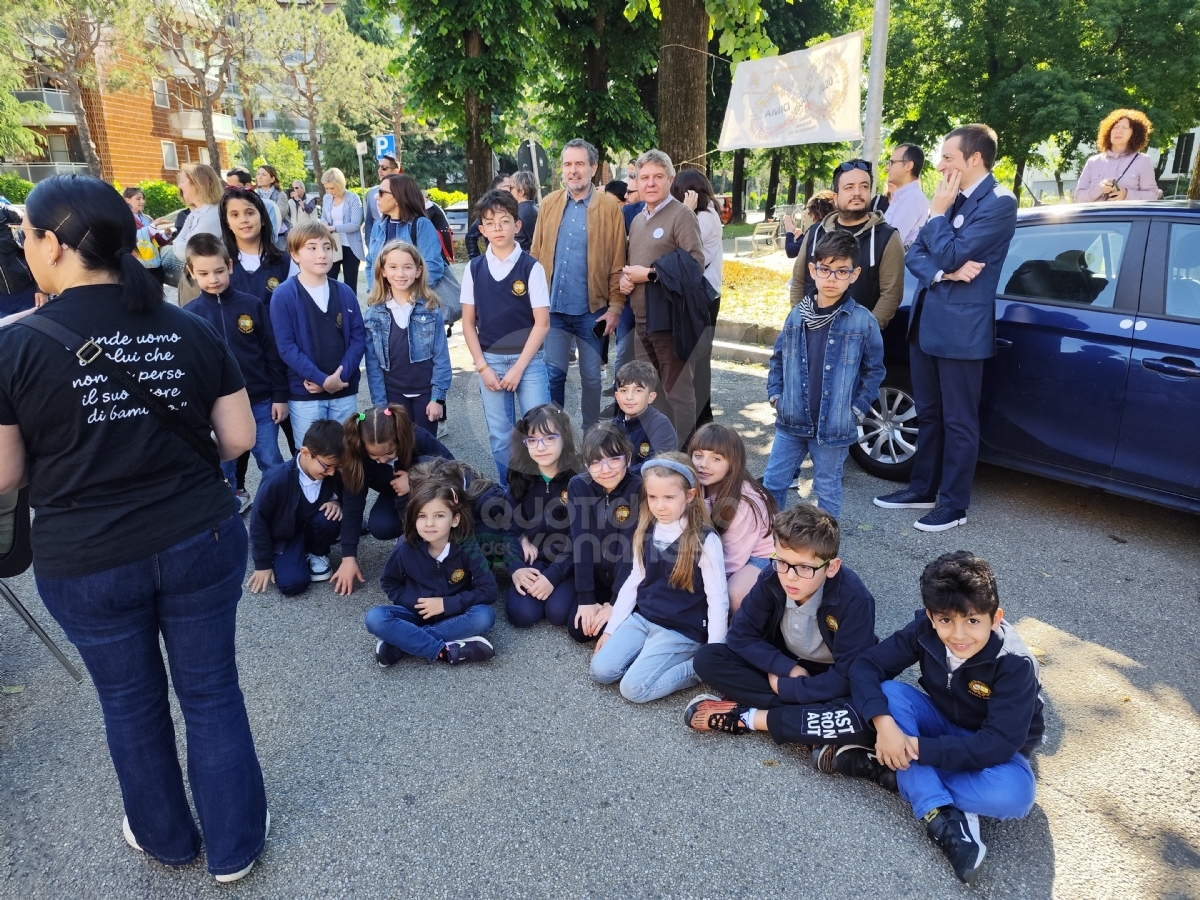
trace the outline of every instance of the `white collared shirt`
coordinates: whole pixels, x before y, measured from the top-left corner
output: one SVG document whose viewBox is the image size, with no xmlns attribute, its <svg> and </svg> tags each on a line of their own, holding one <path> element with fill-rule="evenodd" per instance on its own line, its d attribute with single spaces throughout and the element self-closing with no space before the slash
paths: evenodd
<svg viewBox="0 0 1200 900">
<path fill-rule="evenodd" d="M 675 199 L 668 191 L 664 200 L 663 200 L 652 212 L 647 204 L 643 211 L 645 213 L 647 220 L 651 219 L 655 215 L 662 209 Z"/>
<path fill-rule="evenodd" d="M 390 297 L 385 304 L 386 308 L 391 312 L 393 320 L 398 328 L 403 329 L 407 329 L 415 305 L 412 301 L 400 302 Z"/>
<path fill-rule="evenodd" d="M 549 291 L 544 269 L 540 263 L 535 262 L 528 279 L 528 298 L 532 308 L 550 308 Z M 490 245 L 485 252 L 486 264 L 493 279 L 500 281 L 508 277 L 523 252 L 519 246 L 514 244 L 514 248 L 511 254 L 501 261 L 494 253 Z M 474 305 L 472 267 L 469 263 L 464 272 L 461 283 L 460 302 L 465 305 Z"/>
<path fill-rule="evenodd" d="M 306 499 L 310 503 L 315 503 L 319 497 L 321 484 L 321 480 L 314 479 L 308 476 L 304 469 L 298 465 L 297 469 L 299 476 L 299 482 L 303 493 Z"/>
<path fill-rule="evenodd" d="M 929 201 L 923 192 L 919 181 L 915 180 L 897 189 L 894 192 L 887 210 L 884 214 L 885 222 L 895 228 L 901 238 L 903 246 L 907 248 L 916 238 L 929 213 Z"/>
</svg>

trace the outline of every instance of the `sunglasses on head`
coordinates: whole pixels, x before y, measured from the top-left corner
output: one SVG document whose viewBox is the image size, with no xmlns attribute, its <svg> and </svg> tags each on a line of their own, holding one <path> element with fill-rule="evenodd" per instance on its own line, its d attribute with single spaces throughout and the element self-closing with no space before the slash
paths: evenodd
<svg viewBox="0 0 1200 900">
<path fill-rule="evenodd" d="M 836 174 L 846 173 L 857 169 L 865 171 L 868 175 L 872 175 L 872 167 L 869 161 L 861 159 L 855 159 L 841 163 L 835 170 Z"/>
</svg>

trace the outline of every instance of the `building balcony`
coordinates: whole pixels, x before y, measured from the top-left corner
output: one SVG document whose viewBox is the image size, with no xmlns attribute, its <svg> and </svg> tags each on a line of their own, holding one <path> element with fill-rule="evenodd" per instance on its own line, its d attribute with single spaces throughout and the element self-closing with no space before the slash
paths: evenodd
<svg viewBox="0 0 1200 900">
<path fill-rule="evenodd" d="M 36 183 L 53 175 L 64 174 L 88 174 L 88 169 L 86 163 L 62 163 L 44 162 L 22 163 L 6 162 L 0 164 L 0 173 L 14 173 L 28 181 Z"/>
<path fill-rule="evenodd" d="M 181 110 L 171 113 L 170 117 L 172 126 L 184 139 L 202 141 L 206 139 L 200 110 Z M 221 141 L 233 141 L 236 137 L 232 116 L 214 112 L 213 117 L 213 127 L 216 140 Z"/>
<path fill-rule="evenodd" d="M 45 104 L 50 110 L 49 114 L 40 120 L 22 120 L 22 124 L 37 126 L 77 126 L 77 120 L 71 103 L 70 96 L 67 92 L 43 89 L 33 90 L 16 91 L 14 94 L 18 102 L 39 102 Z"/>
</svg>

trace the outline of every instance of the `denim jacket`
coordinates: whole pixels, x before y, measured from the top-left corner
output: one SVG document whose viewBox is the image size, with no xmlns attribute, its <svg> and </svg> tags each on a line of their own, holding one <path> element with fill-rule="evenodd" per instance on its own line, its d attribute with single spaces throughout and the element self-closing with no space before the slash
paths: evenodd
<svg viewBox="0 0 1200 900">
<path fill-rule="evenodd" d="M 431 288 L 441 280 L 445 273 L 446 266 L 442 256 L 441 239 L 435 226 L 427 218 L 423 217 L 414 223 L 399 223 L 397 232 L 392 238 L 410 242 L 415 231 L 415 245 L 422 256 L 425 265 L 427 282 Z M 374 285 L 374 264 L 386 242 L 387 226 L 390 220 L 385 216 L 375 219 L 370 232 L 367 236 L 366 265 L 366 278 L 368 286 Z"/>
<path fill-rule="evenodd" d="M 799 306 L 793 307 L 776 342 L 770 364 L 767 386 L 767 398 L 776 398 L 776 428 L 801 437 L 815 437 L 821 446 L 850 446 L 858 439 L 854 409 L 865 414 L 869 410 L 885 374 L 883 344 L 880 330 L 873 314 L 849 298 L 835 315 L 829 326 L 819 421 L 815 426 L 810 420 L 807 344 Z"/>
<path fill-rule="evenodd" d="M 426 308 L 424 299 L 418 299 L 411 314 L 408 329 L 410 361 L 420 362 L 433 358 L 432 399 L 445 400 L 451 384 L 452 373 L 443 314 L 440 309 L 433 310 Z M 384 303 L 366 308 L 363 319 L 367 335 L 366 350 L 366 372 L 372 404 L 378 406 L 387 405 L 384 372 L 389 370 L 389 338 L 392 314 Z"/>
</svg>

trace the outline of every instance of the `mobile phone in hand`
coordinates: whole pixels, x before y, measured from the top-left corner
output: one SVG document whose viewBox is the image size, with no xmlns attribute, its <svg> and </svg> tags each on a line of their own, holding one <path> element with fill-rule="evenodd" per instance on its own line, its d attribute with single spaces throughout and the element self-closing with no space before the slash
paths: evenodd
<svg viewBox="0 0 1200 900">
<path fill-rule="evenodd" d="M 592 330 L 594 335 L 599 339 L 603 339 L 605 337 L 606 329 L 606 321 L 603 319 L 598 319 L 595 323 Z"/>
</svg>

